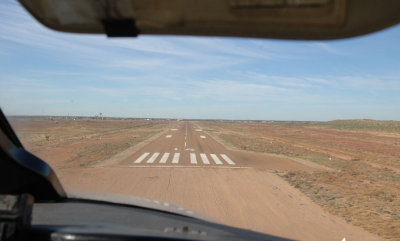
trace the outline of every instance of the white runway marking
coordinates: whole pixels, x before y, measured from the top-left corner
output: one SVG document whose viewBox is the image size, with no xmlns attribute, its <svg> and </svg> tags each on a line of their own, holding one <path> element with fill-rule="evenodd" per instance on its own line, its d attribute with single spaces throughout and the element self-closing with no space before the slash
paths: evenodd
<svg viewBox="0 0 400 241">
<path fill-rule="evenodd" d="M 194 153 L 190 153 L 190 163 L 193 164 L 197 164 L 196 154 Z"/>
<path fill-rule="evenodd" d="M 155 153 L 148 159 L 147 163 L 153 163 L 157 157 L 158 157 L 160 153 L 157 152 Z"/>
<path fill-rule="evenodd" d="M 171 131 L 177 131 L 179 129 L 171 129 Z"/>
<path fill-rule="evenodd" d="M 146 162 L 146 163 L 150 164 L 154 164 L 158 158 L 159 157 L 161 156 L 161 159 L 159 160 L 159 164 L 164 164 L 165 167 L 167 163 L 170 155 L 170 152 L 163 153 L 163 154 L 159 152 L 151 153 L 147 152 L 142 154 L 139 158 L 138 158 L 133 162 L 136 164 L 142 163 L 148 157 L 149 157 Z M 227 164 L 232 165 L 237 165 L 225 154 L 209 154 L 216 165 L 223 165 L 227 163 Z M 190 162 L 191 166 L 200 164 L 199 163 L 196 154 L 193 149 L 187 149 L 191 151 L 190 154 Z M 205 153 L 200 153 L 199 152 L 202 163 L 208 165 L 212 164 Z M 180 155 L 180 153 L 176 152 L 175 152 L 172 159 L 171 163 L 175 165 L 179 163 Z M 221 155 L 222 159 L 218 156 Z M 161 165 L 155 165 L 158 166 L 163 166 Z M 225 161 L 226 163 L 223 162 Z M 144 166 L 146 165 L 141 165 Z"/>
<path fill-rule="evenodd" d="M 210 164 L 210 163 L 206 155 L 207 154 L 201 153 L 200 156 L 204 164 Z"/>
<path fill-rule="evenodd" d="M 221 160 L 214 154 L 210 154 L 210 155 L 214 161 L 217 165 L 222 165 L 223 164 Z"/>
<path fill-rule="evenodd" d="M 171 136 L 173 135 L 167 135 L 164 137 L 169 138 L 173 137 Z"/>
<path fill-rule="evenodd" d="M 211 168 L 228 169 L 249 169 L 252 167 L 233 166 L 214 166 L 192 165 L 158 165 L 154 164 L 152 165 L 132 165 L 124 166 L 122 167 L 141 168 Z"/>
<path fill-rule="evenodd" d="M 197 132 L 203 131 L 201 129 L 197 129 L 194 131 L 199 131 Z"/>
<path fill-rule="evenodd" d="M 200 138 L 205 139 L 206 137 L 207 136 L 201 135 Z"/>
<path fill-rule="evenodd" d="M 175 151 L 179 150 L 177 149 L 179 148 L 174 148 Z"/>
<path fill-rule="evenodd" d="M 142 154 L 134 163 L 140 163 L 151 153 L 145 152 L 147 153 Z"/>
<path fill-rule="evenodd" d="M 223 154 L 221 154 L 221 156 L 227 163 L 231 165 L 235 165 L 235 164 L 227 155 Z"/>
<path fill-rule="evenodd" d="M 185 140 L 184 144 L 185 148 L 187 146 L 186 142 Z"/>
<path fill-rule="evenodd" d="M 172 163 L 175 164 L 179 162 L 180 154 L 181 153 L 174 153 L 174 154 L 173 158 Z"/>
<path fill-rule="evenodd" d="M 171 153 L 164 153 L 159 163 L 166 163 L 167 160 L 170 154 Z"/>
</svg>

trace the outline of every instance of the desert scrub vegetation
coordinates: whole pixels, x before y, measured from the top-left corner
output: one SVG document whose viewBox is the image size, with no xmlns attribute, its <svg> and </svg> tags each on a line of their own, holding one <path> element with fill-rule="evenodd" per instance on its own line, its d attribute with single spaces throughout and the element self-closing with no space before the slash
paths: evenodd
<svg viewBox="0 0 400 241">
<path fill-rule="evenodd" d="M 331 213 L 342 217 L 348 222 L 361 227 L 386 239 L 391 240 L 400 240 L 400 187 L 399 174 L 393 172 L 389 170 L 375 168 L 359 163 L 351 163 L 344 169 L 339 172 L 320 171 L 311 173 L 307 172 L 295 171 L 290 172 L 280 175 L 293 186 L 304 193 L 315 202 Z"/>
<path fill-rule="evenodd" d="M 388 240 L 400 240 L 400 139 L 399 132 L 400 122 L 392 121 L 351 120 L 347 121 L 313 122 L 200 122 L 200 126 L 213 131 L 209 133 L 238 149 L 256 152 L 279 154 L 292 158 L 299 158 L 317 163 L 331 168 L 336 171 L 325 171 L 305 172 L 301 171 L 281 172 L 273 172 L 283 178 L 329 212 L 343 218 L 348 222 L 361 227 Z"/>
<path fill-rule="evenodd" d="M 323 127 L 338 129 L 345 130 L 358 130 L 373 131 L 380 132 L 395 133 L 399 133 L 400 135 L 400 121 L 381 121 L 365 119 L 362 119 L 358 120 L 336 120 L 332 121 L 324 122 L 313 123 L 312 125 Z"/>
</svg>

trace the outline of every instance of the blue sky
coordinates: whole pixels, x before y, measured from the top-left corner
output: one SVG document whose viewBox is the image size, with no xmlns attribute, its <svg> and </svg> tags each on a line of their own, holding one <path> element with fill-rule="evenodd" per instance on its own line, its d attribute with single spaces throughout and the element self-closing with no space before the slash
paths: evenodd
<svg viewBox="0 0 400 241">
<path fill-rule="evenodd" d="M 202 118 L 287 120 L 324 120 L 366 118 L 385 120 L 400 120 L 400 25 L 367 36 L 337 41 L 294 41 L 232 38 L 141 36 L 137 38 L 126 38 L 110 39 L 103 35 L 80 35 L 55 32 L 44 27 L 34 20 L 17 2 L 8 0 L 0 2 L 0 106 L 7 115 L 75 115 L 92 116 L 102 112 L 104 116 L 129 117 Z"/>
</svg>

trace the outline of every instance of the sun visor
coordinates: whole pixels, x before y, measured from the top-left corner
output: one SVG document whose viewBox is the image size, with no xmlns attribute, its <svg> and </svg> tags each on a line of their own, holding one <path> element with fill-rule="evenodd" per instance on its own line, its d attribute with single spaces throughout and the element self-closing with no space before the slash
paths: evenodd
<svg viewBox="0 0 400 241">
<path fill-rule="evenodd" d="M 395 24 L 400 21 L 400 1 L 396 0 L 377 1 L 373 0 L 173 0 L 169 1 L 165 0 L 20 0 L 21 4 L 40 22 L 50 28 L 61 31 L 77 33 L 104 33 L 110 36 L 136 36 L 140 34 L 195 35 L 216 36 L 230 36 L 272 38 L 295 39 L 332 39 L 350 37 L 369 33 Z"/>
</svg>

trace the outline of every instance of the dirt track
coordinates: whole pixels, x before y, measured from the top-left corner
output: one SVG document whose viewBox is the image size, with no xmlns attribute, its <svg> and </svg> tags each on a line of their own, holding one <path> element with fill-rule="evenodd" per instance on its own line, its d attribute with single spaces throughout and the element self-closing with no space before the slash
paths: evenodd
<svg viewBox="0 0 400 241">
<path fill-rule="evenodd" d="M 149 144 L 129 156 L 113 162 L 115 164 L 102 164 L 89 168 L 65 168 L 56 171 L 68 192 L 113 193 L 146 197 L 177 204 L 203 214 L 218 222 L 267 233 L 299 240 L 342 240 L 343 236 L 350 240 L 382 240 L 361 229 L 348 224 L 343 220 L 324 211 L 299 191 L 271 172 L 271 170 L 302 170 L 310 172 L 320 168 L 316 165 L 309 165 L 277 156 L 228 150 L 223 146 L 190 122 L 180 122 L 179 124 Z"/>
</svg>

